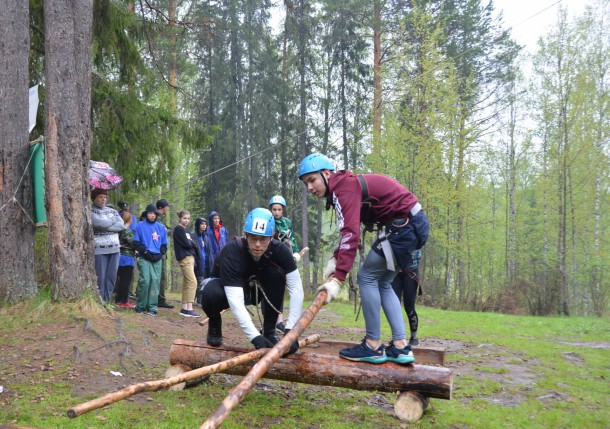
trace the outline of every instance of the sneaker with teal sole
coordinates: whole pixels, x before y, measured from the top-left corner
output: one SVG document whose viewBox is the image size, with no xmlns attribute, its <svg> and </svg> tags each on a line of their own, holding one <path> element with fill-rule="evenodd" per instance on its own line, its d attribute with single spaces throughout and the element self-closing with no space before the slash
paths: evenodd
<svg viewBox="0 0 610 429">
<path fill-rule="evenodd" d="M 365 338 L 360 344 L 340 350 L 339 355 L 341 357 L 353 361 L 358 361 L 376 364 L 380 364 L 387 361 L 387 357 L 385 351 L 385 347 L 383 344 L 375 350 L 369 347 Z"/>
<path fill-rule="evenodd" d="M 412 364 L 415 360 L 413 353 L 410 346 L 400 349 L 393 345 L 393 341 L 390 341 L 389 346 L 385 348 L 387 359 L 388 360 L 401 364 Z"/>
</svg>

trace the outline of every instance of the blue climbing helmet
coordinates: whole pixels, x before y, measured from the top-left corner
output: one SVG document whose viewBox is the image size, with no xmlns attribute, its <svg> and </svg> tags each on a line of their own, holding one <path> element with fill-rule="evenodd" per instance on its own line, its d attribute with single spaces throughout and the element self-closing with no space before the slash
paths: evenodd
<svg viewBox="0 0 610 429">
<path fill-rule="evenodd" d="M 247 216 L 244 228 L 244 232 L 255 235 L 269 237 L 273 236 L 275 229 L 275 221 L 272 214 L 268 209 L 262 208 L 255 208 Z"/>
<path fill-rule="evenodd" d="M 298 174 L 300 181 L 305 174 L 326 170 L 334 171 L 335 168 L 331 160 L 326 156 L 322 154 L 315 153 L 309 155 L 302 160 L 299 166 Z"/>
<path fill-rule="evenodd" d="M 286 202 L 284 198 L 280 195 L 276 195 L 272 197 L 271 198 L 269 202 L 269 207 L 270 207 L 274 204 L 279 204 L 286 208 Z"/>
</svg>

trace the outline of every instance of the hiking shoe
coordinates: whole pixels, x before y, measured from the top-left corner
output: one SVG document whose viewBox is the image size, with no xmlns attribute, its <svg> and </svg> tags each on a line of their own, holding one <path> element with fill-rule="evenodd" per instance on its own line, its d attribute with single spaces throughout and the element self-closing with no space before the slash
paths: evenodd
<svg viewBox="0 0 610 429">
<path fill-rule="evenodd" d="M 390 341 L 389 346 L 385 348 L 387 359 L 388 360 L 401 364 L 412 364 L 415 360 L 413 353 L 410 346 L 408 344 L 405 348 L 401 349 L 394 346 L 393 341 Z"/>
<path fill-rule="evenodd" d="M 219 316 L 218 320 L 213 320 L 210 318 L 208 325 L 207 344 L 213 347 L 217 347 L 221 346 L 223 341 L 222 334 L 222 320 Z"/>
<path fill-rule="evenodd" d="M 419 344 L 419 342 L 418 338 L 411 338 L 410 337 L 408 345 L 411 347 L 420 345 Z"/>
<path fill-rule="evenodd" d="M 385 352 L 385 347 L 382 343 L 376 350 L 371 349 L 366 342 L 365 338 L 360 344 L 340 350 L 339 355 L 341 357 L 353 361 L 359 361 L 376 364 L 380 364 L 386 362 L 388 358 Z"/>
<path fill-rule="evenodd" d="M 285 329 L 285 324 L 282 322 L 280 322 L 276 324 L 276 330 L 280 331 L 281 333 L 285 333 L 286 327 Z"/>
<path fill-rule="evenodd" d="M 200 315 L 192 310 L 187 310 L 183 309 L 181 310 L 180 311 L 180 315 L 184 316 L 185 317 L 189 317 L 196 318 L 201 317 Z"/>
<path fill-rule="evenodd" d="M 152 317 L 156 317 L 157 316 L 157 312 L 155 311 L 149 311 L 147 314 Z"/>
</svg>

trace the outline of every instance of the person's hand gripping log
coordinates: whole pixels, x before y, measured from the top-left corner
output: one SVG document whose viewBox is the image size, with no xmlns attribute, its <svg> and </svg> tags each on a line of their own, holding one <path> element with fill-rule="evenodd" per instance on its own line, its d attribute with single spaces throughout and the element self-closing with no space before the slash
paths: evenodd
<svg viewBox="0 0 610 429">
<path fill-rule="evenodd" d="M 342 282 L 335 277 L 334 275 L 336 268 L 336 260 L 333 256 L 328 262 L 325 268 L 323 275 L 325 282 L 317 288 L 318 293 L 324 289 L 327 293 L 327 297 L 324 304 L 326 304 L 338 298 L 339 293 Z"/>
</svg>

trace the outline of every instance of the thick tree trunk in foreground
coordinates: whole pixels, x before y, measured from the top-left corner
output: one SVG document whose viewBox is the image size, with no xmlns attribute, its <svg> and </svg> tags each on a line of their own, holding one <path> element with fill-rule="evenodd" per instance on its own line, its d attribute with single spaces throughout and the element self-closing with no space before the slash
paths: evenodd
<svg viewBox="0 0 610 429">
<path fill-rule="evenodd" d="M 90 117 L 91 105 L 91 64 L 92 22 L 92 2 L 88 0 L 45 0 L 44 5 L 45 35 L 45 68 L 46 90 L 45 98 L 46 172 L 46 201 L 49 223 L 49 255 L 51 280 L 54 300 L 74 299 L 81 296 L 85 288 L 95 285 L 93 250 L 88 179 L 88 165 L 90 157 L 91 123 Z"/>
<path fill-rule="evenodd" d="M 0 4 L 2 11 L 0 15 L 0 122 L 2 131 L 0 135 L 0 246 L 5 250 L 0 256 L 0 301 L 17 302 L 36 293 L 34 265 L 34 225 L 32 221 L 32 204 L 31 177 L 28 171 L 29 147 L 28 134 L 28 96 L 29 12 L 28 3 L 24 1 L 3 0 Z"/>
</svg>

